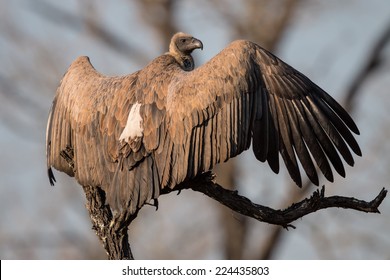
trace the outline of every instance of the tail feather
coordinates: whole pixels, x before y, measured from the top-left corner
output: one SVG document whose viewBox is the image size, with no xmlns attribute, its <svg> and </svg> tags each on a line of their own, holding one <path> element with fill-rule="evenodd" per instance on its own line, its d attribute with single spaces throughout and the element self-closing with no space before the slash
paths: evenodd
<svg viewBox="0 0 390 280">
<path fill-rule="evenodd" d="M 47 171 L 48 172 L 48 176 L 51 187 L 52 185 L 53 187 L 56 181 L 56 179 L 55 178 L 51 167 L 49 167 Z"/>
</svg>

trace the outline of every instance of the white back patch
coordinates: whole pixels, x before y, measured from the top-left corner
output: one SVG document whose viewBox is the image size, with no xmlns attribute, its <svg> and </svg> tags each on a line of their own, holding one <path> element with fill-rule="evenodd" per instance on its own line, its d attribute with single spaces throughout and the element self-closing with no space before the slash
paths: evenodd
<svg viewBox="0 0 390 280">
<path fill-rule="evenodd" d="M 119 142 L 123 140 L 127 142 L 131 139 L 133 139 L 137 137 L 142 137 L 143 135 L 143 120 L 140 114 L 140 110 L 141 104 L 137 102 L 132 107 L 129 113 L 126 125 L 124 129 L 119 138 Z"/>
</svg>

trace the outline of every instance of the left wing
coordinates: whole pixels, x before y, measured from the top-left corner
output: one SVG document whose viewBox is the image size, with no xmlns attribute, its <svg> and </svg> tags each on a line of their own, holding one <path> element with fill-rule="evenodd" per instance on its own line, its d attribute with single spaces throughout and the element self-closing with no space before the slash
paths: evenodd
<svg viewBox="0 0 390 280">
<path fill-rule="evenodd" d="M 359 134 L 359 130 L 349 115 L 333 98 L 302 74 L 256 44 L 246 41 L 235 41 L 206 64 L 191 72 L 177 74 L 171 84 L 167 99 L 167 112 L 171 124 L 169 130 L 175 145 L 182 145 L 182 153 L 187 159 L 178 154 L 174 156 L 184 167 L 183 173 L 190 177 L 213 167 L 216 163 L 225 161 L 248 149 L 252 139 L 254 155 L 261 161 L 267 161 L 274 172 L 279 172 L 279 152 L 282 157 L 292 179 L 301 187 L 302 181 L 299 169 L 298 160 L 312 182 L 318 185 L 318 177 L 314 166 L 313 159 L 328 180 L 333 181 L 332 165 L 340 175 L 346 176 L 340 154 L 349 165 L 353 165 L 354 161 L 349 148 L 358 155 L 362 153 L 350 131 Z"/>
</svg>

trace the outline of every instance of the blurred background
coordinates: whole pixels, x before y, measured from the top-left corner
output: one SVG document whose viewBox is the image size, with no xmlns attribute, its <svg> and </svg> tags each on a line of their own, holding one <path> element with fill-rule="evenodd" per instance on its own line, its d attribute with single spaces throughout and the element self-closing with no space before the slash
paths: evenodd
<svg viewBox="0 0 390 280">
<path fill-rule="evenodd" d="M 0 249 L 0 259 L 105 259 L 106 255 L 91 226 L 82 189 L 73 179 L 56 171 L 57 185 L 51 188 L 46 176 L 45 153 L 45 131 L 48 112 L 60 79 L 72 61 L 80 55 L 88 55 L 96 69 L 108 75 L 124 75 L 144 67 L 150 60 L 166 51 L 171 34 L 179 30 L 189 33 L 203 41 L 204 50 L 195 52 L 196 65 L 202 65 L 234 39 L 248 39 L 262 45 L 305 74 L 333 96 L 349 110 L 361 130 L 361 135 L 356 138 L 362 147 L 363 158 L 356 158 L 355 168 L 347 168 L 347 179 L 336 175 L 334 184 L 326 183 L 326 195 L 354 196 L 369 201 L 377 195 L 382 187 L 389 187 L 390 172 L 390 94 L 390 2 L 386 0 L 327 0 L 282 0 L 268 1 L 198 0 L 98 1 L 0 0 Z M 134 256 L 140 259 L 390 259 L 390 199 L 386 198 L 380 208 L 382 215 L 340 209 L 327 209 L 309 215 L 293 223 L 298 229 L 287 231 L 278 227 L 248 219 L 225 208 L 202 194 L 187 190 L 178 195 L 172 193 L 159 198 L 160 208 L 145 206 L 130 229 L 130 241 Z M 252 151 L 247 151 L 225 166 L 218 167 L 218 178 L 224 186 L 236 189 L 254 202 L 276 208 L 283 208 L 311 194 L 316 188 L 309 185 L 301 190 L 294 185 L 283 168 L 278 176 L 271 172 L 268 165 L 255 161 Z"/>
</svg>

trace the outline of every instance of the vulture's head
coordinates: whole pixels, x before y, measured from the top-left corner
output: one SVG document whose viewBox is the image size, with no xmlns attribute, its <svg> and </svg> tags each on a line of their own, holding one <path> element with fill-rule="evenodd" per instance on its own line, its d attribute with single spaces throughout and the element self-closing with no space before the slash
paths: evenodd
<svg viewBox="0 0 390 280">
<path fill-rule="evenodd" d="M 203 43 L 199 40 L 188 34 L 182 33 L 184 32 L 179 32 L 174 35 L 171 40 L 169 48 L 169 54 L 173 55 L 177 61 L 185 71 L 190 71 L 194 69 L 194 62 L 191 53 L 196 49 L 203 49 Z"/>
<path fill-rule="evenodd" d="M 172 51 L 181 53 L 185 55 L 189 55 L 190 54 L 196 49 L 203 49 L 203 45 L 201 41 L 188 34 L 182 33 L 184 32 L 179 32 L 174 35 L 171 40 L 170 45 L 169 51 L 172 52 Z"/>
</svg>

